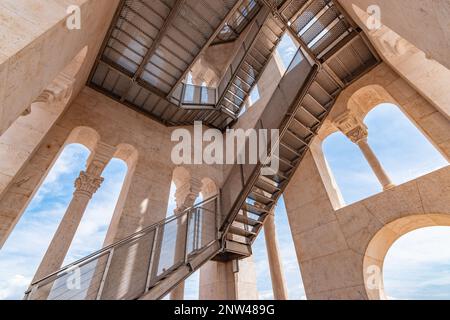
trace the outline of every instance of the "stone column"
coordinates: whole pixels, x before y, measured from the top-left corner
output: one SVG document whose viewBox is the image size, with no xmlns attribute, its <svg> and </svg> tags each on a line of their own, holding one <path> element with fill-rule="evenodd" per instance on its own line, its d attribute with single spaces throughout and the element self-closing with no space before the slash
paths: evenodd
<svg viewBox="0 0 450 320">
<path fill-rule="evenodd" d="M 274 217 L 275 208 L 269 215 L 266 219 L 264 226 L 264 232 L 269 264 L 271 277 L 274 296 L 274 300 L 287 300 L 288 296 L 283 267 L 280 256 L 279 250 L 279 246 L 277 237 L 275 224 Z"/>
<path fill-rule="evenodd" d="M 361 119 L 350 113 L 346 113 L 336 119 L 336 124 L 339 129 L 353 142 L 358 145 L 364 156 L 378 179 L 384 190 L 392 189 L 395 185 L 394 185 L 384 169 L 381 163 L 371 148 L 368 143 L 368 129 Z"/>
<path fill-rule="evenodd" d="M 200 270 L 199 297 L 200 300 L 258 300 L 258 295 L 256 274 L 253 257 L 238 261 L 230 261 L 226 262 L 210 261 L 205 264 Z M 217 188 L 212 187 L 204 189 L 204 196 L 206 200 L 218 193 Z"/>
<path fill-rule="evenodd" d="M 195 178 L 191 178 L 191 179 L 181 186 L 177 188 L 175 195 L 177 206 L 175 210 L 175 214 L 178 215 L 182 214 L 185 210 L 193 206 L 200 193 L 202 185 L 201 181 Z M 185 234 L 187 225 L 186 223 L 186 219 L 178 219 L 178 232 L 176 242 L 175 260 L 179 260 L 180 258 L 184 256 L 185 240 Z M 170 300 L 184 300 L 184 295 L 185 283 L 181 282 L 170 294 Z"/>
<path fill-rule="evenodd" d="M 106 166 L 114 155 L 116 149 L 102 143 L 99 143 L 88 161 L 87 170 L 81 172 L 75 183 L 75 190 L 73 197 L 41 263 L 34 277 L 34 282 L 60 269 L 69 249 L 71 245 L 84 213 L 92 197 L 104 180 L 101 175 Z"/>
<path fill-rule="evenodd" d="M 201 268 L 200 275 L 199 300 L 258 300 L 258 295 L 256 273 L 252 255 L 251 257 L 237 261 L 230 261 L 224 262 L 210 261 Z"/>
</svg>

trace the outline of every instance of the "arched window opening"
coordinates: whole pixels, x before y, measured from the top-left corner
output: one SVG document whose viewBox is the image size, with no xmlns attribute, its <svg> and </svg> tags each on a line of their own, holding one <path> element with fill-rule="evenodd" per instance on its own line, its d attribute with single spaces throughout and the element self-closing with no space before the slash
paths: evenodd
<svg viewBox="0 0 450 320">
<path fill-rule="evenodd" d="M 404 114 L 397 106 L 385 103 L 381 104 L 370 111 L 364 121 L 368 129 L 367 141 L 375 156 L 376 160 L 380 162 L 388 178 L 392 181 L 393 185 L 399 185 L 447 166 L 448 162 Z M 351 204 L 378 193 L 382 191 L 381 181 L 377 179 L 375 172 L 376 168 L 372 168 L 368 161 L 363 155 L 362 148 L 341 133 L 336 133 L 324 139 L 323 150 L 331 171 L 334 176 L 346 203 Z"/>
<path fill-rule="evenodd" d="M 181 167 L 177 167 L 174 171 L 168 201 L 167 218 L 180 214 L 186 209 L 202 201 L 202 196 L 200 193 L 200 188 L 197 180 L 192 178 L 189 171 Z M 187 225 L 185 220 L 179 219 L 170 223 L 171 225 L 165 227 L 163 242 L 167 243 L 166 247 L 170 254 L 170 261 L 176 261 L 179 253 L 174 247 L 178 245 L 188 245 L 185 238 Z M 165 300 L 182 298 L 192 300 L 198 299 L 199 285 L 199 273 L 197 272 L 191 276 L 184 282 L 184 286 L 175 288 L 172 292 L 164 297 Z M 194 200 L 193 197 L 198 191 L 198 194 Z M 193 230 L 191 227 L 189 230 Z"/>
<path fill-rule="evenodd" d="M 65 147 L 21 218 L 0 252 L 0 299 L 22 299 L 23 295 L 34 275 L 71 200 L 73 191 L 73 184 L 80 171 L 85 170 L 85 165 L 90 153 L 87 148 L 79 144 L 70 144 Z"/>
<path fill-rule="evenodd" d="M 71 97 L 74 83 L 80 71 L 84 64 L 86 56 L 88 52 L 88 48 L 86 45 L 59 74 L 53 81 L 41 94 L 4 132 L 0 134 L 0 194 L 4 191 L 11 182 L 13 178 L 27 162 L 34 151 L 38 148 L 39 144 L 66 108 Z"/>
<path fill-rule="evenodd" d="M 398 107 L 392 104 L 383 104 L 378 106 L 369 113 L 365 119 L 365 123 L 369 130 L 368 141 L 390 177 L 396 185 L 404 183 L 447 166 L 448 162 L 444 158 L 427 139 L 404 114 Z"/>
<path fill-rule="evenodd" d="M 291 300 L 306 300 L 306 295 L 302 279 L 300 267 L 295 252 L 296 252 L 289 224 L 283 197 L 281 197 L 278 203 L 275 213 L 275 223 L 280 250 L 281 259 L 284 269 L 284 274 L 286 281 L 288 292 L 288 298 Z M 271 278 L 264 233 L 264 229 L 258 237 L 253 246 L 253 254 L 257 276 L 257 282 L 259 297 L 262 300 L 273 300 L 273 288 L 270 280 Z"/>
<path fill-rule="evenodd" d="M 369 197 L 382 191 L 381 186 L 357 145 L 353 143 L 343 134 L 339 132 L 331 135 L 324 140 L 323 145 L 323 151 L 331 172 L 334 177 L 346 204 L 348 205 Z"/>
<path fill-rule="evenodd" d="M 450 227 L 427 227 L 411 232 L 398 239 L 390 248 L 384 262 L 383 273 L 384 290 L 387 298 L 395 300 L 450 300 Z"/>
<path fill-rule="evenodd" d="M 175 214 L 174 212 L 177 207 L 175 195 L 176 191 L 176 186 L 174 182 L 171 183 L 171 184 L 169 196 L 167 212 L 166 216 L 167 218 L 172 216 Z"/>
<path fill-rule="evenodd" d="M 94 195 L 87 208 L 84 214 L 81 222 L 65 260 L 64 265 L 68 264 L 86 256 L 102 248 L 115 208 L 121 192 L 128 169 L 126 163 L 120 159 L 113 158 L 106 167 L 102 174 L 104 181 L 99 189 Z"/>
</svg>

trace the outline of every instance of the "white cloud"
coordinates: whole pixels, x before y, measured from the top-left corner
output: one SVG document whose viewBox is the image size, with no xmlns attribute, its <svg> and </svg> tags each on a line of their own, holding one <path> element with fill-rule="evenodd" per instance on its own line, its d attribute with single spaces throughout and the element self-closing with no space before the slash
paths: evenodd
<svg viewBox="0 0 450 320">
<path fill-rule="evenodd" d="M 5 282 L 4 281 L 0 282 L 0 300 L 15 300 L 23 298 L 27 287 L 31 280 L 31 278 L 28 278 L 22 275 L 16 275 L 12 277 L 12 278 Z"/>
<path fill-rule="evenodd" d="M 399 239 L 391 248 L 386 257 L 384 268 L 384 284 L 387 295 L 401 299 L 450 299 L 450 227 L 435 227 L 420 229 L 410 233 Z"/>
<path fill-rule="evenodd" d="M 35 272 L 64 214 L 68 204 L 72 196 L 74 179 L 82 169 L 87 157 L 87 151 L 77 145 L 71 145 L 65 149 L 53 168 L 39 192 L 39 196 L 33 200 L 12 234 L 0 252 L 0 290 L 2 297 L 10 299 L 21 299 Z M 118 197 L 121 189 L 127 166 L 111 162 L 111 167 L 107 167 L 104 173 L 105 181 L 101 188 L 91 201 L 78 230 L 66 261 L 73 261 L 101 248 Z"/>
</svg>

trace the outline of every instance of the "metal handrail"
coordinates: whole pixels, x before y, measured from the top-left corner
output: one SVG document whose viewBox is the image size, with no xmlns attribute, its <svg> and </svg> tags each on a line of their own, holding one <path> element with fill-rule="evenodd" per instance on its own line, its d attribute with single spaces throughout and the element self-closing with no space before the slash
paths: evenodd
<svg viewBox="0 0 450 320">
<path fill-rule="evenodd" d="M 226 236 L 232 224 L 239 212 L 239 210 L 245 202 L 253 186 L 256 182 L 260 174 L 262 167 L 271 159 L 272 151 L 271 149 L 265 160 L 259 162 L 252 171 L 246 183 L 242 186 L 241 196 L 236 199 L 224 220 L 219 229 L 222 233 L 222 240 L 225 241 Z M 295 110 L 299 107 L 307 91 L 316 77 L 320 66 L 311 62 L 307 52 L 306 53 L 301 46 L 297 50 L 297 51 L 286 70 L 281 79 L 284 79 L 292 70 L 298 64 L 297 60 L 299 56 L 305 59 L 311 64 L 311 69 L 302 87 L 299 91 L 290 108 L 291 111 L 287 114 L 295 114 Z M 285 131 L 288 125 L 288 122 L 284 121 L 280 124 L 281 134 Z M 273 145 L 276 145 L 280 142 L 278 141 Z M 292 121 L 292 117 L 288 119 Z"/>
<path fill-rule="evenodd" d="M 149 226 L 123 239 L 87 256 L 68 265 L 54 272 L 39 280 L 35 281 L 31 284 L 29 289 L 24 293 L 27 294 L 31 293 L 33 287 L 55 276 L 60 275 L 65 272 L 70 271 L 76 266 L 85 264 L 94 258 L 109 253 L 113 249 L 120 246 L 127 244 L 134 240 L 141 238 L 146 235 L 162 226 L 171 222 L 183 216 L 189 214 L 193 210 L 199 208 L 204 205 L 214 201 L 218 199 L 217 195 L 207 199 L 188 208 L 179 214 L 169 217 L 159 222 Z"/>
</svg>

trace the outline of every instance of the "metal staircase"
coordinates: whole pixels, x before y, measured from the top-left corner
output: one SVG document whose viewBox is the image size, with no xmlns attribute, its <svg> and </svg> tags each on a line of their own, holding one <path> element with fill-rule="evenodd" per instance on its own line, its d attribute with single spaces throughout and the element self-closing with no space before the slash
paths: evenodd
<svg viewBox="0 0 450 320">
<path fill-rule="evenodd" d="M 237 119 L 243 106 L 251 92 L 259 80 L 272 56 L 272 54 L 285 32 L 285 26 L 273 17 L 269 9 L 265 7 L 262 11 L 251 30 L 246 42 L 244 42 L 239 50 L 235 60 L 228 68 L 218 90 L 220 98 L 217 105 L 217 108 Z"/>
<path fill-rule="evenodd" d="M 209 88 L 190 85 L 186 83 L 187 74 L 210 46 L 237 39 L 255 19 L 262 7 L 256 0 L 121 0 L 115 16 L 88 81 L 89 86 L 113 99 L 166 125 L 173 126 L 193 124 L 194 121 L 202 121 L 207 125 L 223 130 L 235 119 L 215 108 L 218 99 L 217 88 Z M 214 125 L 220 122 L 221 126 Z"/>
<path fill-rule="evenodd" d="M 42 280 L 32 284 L 25 298 L 33 300 L 50 299 L 160 299 L 209 260 L 228 261 L 251 256 L 253 243 L 264 226 L 265 220 L 273 209 L 308 150 L 310 145 L 342 90 L 379 63 L 378 57 L 359 30 L 355 29 L 336 8 L 332 1 L 322 0 L 292 1 L 275 1 L 276 7 L 266 6 L 260 9 L 246 39 L 228 70 L 219 88 L 221 98 L 214 111 L 221 111 L 217 114 L 205 114 L 200 117 L 219 127 L 228 122 L 227 117 L 234 119 L 238 115 L 247 96 L 260 77 L 277 43 L 285 30 L 294 28 L 300 43 L 306 44 L 308 48 L 300 47 L 273 94 L 256 125 L 256 129 L 279 129 L 280 135 L 275 139 L 269 136 L 268 159 L 257 164 L 234 165 L 222 187 L 218 196 L 201 203 L 179 215 L 165 220 L 66 267 Z M 269 170 L 273 161 L 280 163 L 277 170 Z"/>
<path fill-rule="evenodd" d="M 206 262 L 212 259 L 221 249 L 221 241 L 218 231 L 217 221 L 218 205 L 218 197 L 213 197 L 183 212 L 144 229 L 124 239 L 62 269 L 33 284 L 26 293 L 25 299 L 30 300 L 105 300 L 160 299 L 179 283 L 201 267 Z"/>
<path fill-rule="evenodd" d="M 288 1 L 273 14 L 289 21 L 287 27 L 299 30 L 296 34 L 314 56 L 310 58 L 303 48 L 298 51 L 264 111 L 259 123 L 259 129 L 279 129 L 280 137 L 269 154 L 276 152 L 279 169 L 267 175 L 261 174 L 264 164 L 251 168 L 242 166 L 233 169 L 221 192 L 227 193 L 227 182 L 231 185 L 242 182 L 242 194 L 235 198 L 222 194 L 222 201 L 231 197 L 230 205 L 222 208 L 222 212 L 230 212 L 221 230 L 226 234 L 225 250 L 216 259 L 224 259 L 241 258 L 239 253 L 228 249 L 227 244 L 252 245 L 263 227 L 266 219 L 273 209 L 300 164 L 310 145 L 342 90 L 366 72 L 378 64 L 379 60 L 375 52 L 366 41 L 363 34 L 353 28 L 330 0 Z M 315 61 L 321 61 L 319 66 Z"/>
</svg>

